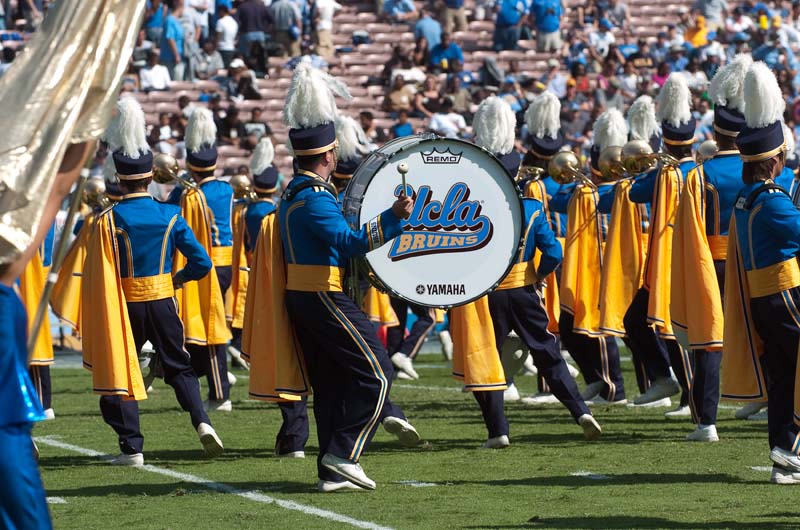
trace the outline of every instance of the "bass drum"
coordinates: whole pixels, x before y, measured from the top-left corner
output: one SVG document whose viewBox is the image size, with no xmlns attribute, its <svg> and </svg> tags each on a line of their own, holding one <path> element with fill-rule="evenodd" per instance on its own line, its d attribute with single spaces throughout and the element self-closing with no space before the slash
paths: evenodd
<svg viewBox="0 0 800 530">
<path fill-rule="evenodd" d="M 404 234 L 365 255 L 371 279 L 376 286 L 392 295 L 423 306 L 446 308 L 471 302 L 494 289 L 510 270 L 521 244 L 523 216 L 521 197 L 513 179 L 495 157 L 484 149 L 464 141 L 424 135 L 400 138 L 386 144 L 365 159 L 355 173 L 345 192 L 343 207 L 345 216 L 352 227 L 359 228 L 391 206 L 402 191 L 402 178 L 397 166 L 407 163 L 406 192 L 416 200 L 411 216 L 403 222 Z"/>
</svg>

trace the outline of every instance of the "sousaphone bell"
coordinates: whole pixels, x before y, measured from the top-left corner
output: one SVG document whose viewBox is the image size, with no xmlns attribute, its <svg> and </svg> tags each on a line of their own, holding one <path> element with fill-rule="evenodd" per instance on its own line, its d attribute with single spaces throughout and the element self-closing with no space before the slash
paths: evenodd
<svg viewBox="0 0 800 530">
<path fill-rule="evenodd" d="M 170 154 L 160 153 L 154 156 L 153 165 L 153 180 L 160 184 L 179 184 L 185 187 L 197 190 L 199 186 L 193 181 L 180 173 L 180 168 L 177 159 Z"/>
<path fill-rule="evenodd" d="M 575 182 L 579 182 L 595 188 L 593 183 L 580 171 L 580 164 L 575 154 L 570 151 L 561 151 L 554 156 L 548 165 L 548 173 L 556 182 L 563 185 Z"/>
</svg>

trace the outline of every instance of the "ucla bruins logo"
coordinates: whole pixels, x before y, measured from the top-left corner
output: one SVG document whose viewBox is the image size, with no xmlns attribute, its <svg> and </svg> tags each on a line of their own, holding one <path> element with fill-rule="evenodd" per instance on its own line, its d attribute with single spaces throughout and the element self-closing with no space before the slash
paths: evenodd
<svg viewBox="0 0 800 530">
<path fill-rule="evenodd" d="M 417 256 L 441 253 L 465 252 L 480 249 L 489 243 L 493 234 L 493 226 L 489 218 L 482 214 L 482 207 L 480 201 L 470 199 L 470 189 L 466 183 L 458 182 L 451 186 L 442 200 L 435 200 L 430 186 L 424 185 L 415 191 L 409 184 L 406 188 L 406 195 L 416 196 L 413 212 L 403 223 L 404 233 L 393 240 L 388 256 L 393 262 Z M 397 186 L 394 195 L 399 197 L 403 186 Z"/>
</svg>

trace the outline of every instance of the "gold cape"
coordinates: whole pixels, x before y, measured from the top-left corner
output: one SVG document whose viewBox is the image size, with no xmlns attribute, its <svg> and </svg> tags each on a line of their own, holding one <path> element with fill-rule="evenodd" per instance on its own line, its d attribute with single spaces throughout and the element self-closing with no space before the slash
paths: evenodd
<svg viewBox="0 0 800 530">
<path fill-rule="evenodd" d="M 51 303 L 54 313 L 78 332 L 81 328 L 81 295 L 83 270 L 88 246 L 94 227 L 96 218 L 96 214 L 90 214 L 85 217 L 84 223 L 77 237 L 73 242 L 64 260 L 58 279 L 53 288 Z"/>
<path fill-rule="evenodd" d="M 391 327 L 399 325 L 399 320 L 391 304 L 389 294 L 381 292 L 373 286 L 370 286 L 365 293 L 363 303 L 363 310 L 368 317 L 370 321 L 378 323 L 383 326 Z"/>
<path fill-rule="evenodd" d="M 757 332 L 750 314 L 750 291 L 738 242 L 735 215 L 732 214 L 729 229 L 726 268 L 724 306 L 723 363 L 721 387 L 722 397 L 726 399 L 752 401 L 764 401 L 767 397 L 767 388 L 760 361 L 764 351 L 763 342 Z"/>
<path fill-rule="evenodd" d="M 642 218 L 640 206 L 629 199 L 629 191 L 633 182 L 629 179 L 617 182 L 608 230 L 608 235 L 604 251 L 600 285 L 600 330 L 609 335 L 622 337 L 626 335 L 623 319 L 637 291 L 641 287 L 646 248 L 644 235 L 642 233 Z"/>
<path fill-rule="evenodd" d="M 99 215 L 89 240 L 84 267 L 85 281 L 81 282 L 81 295 L 84 311 L 93 317 L 83 321 L 83 365 L 92 372 L 93 392 L 103 395 L 120 395 L 124 399 L 143 400 L 147 397 L 138 361 L 138 357 L 118 268 L 118 251 L 112 212 L 109 210 Z"/>
<path fill-rule="evenodd" d="M 175 295 L 179 303 L 179 316 L 184 323 L 185 342 L 200 345 L 213 345 L 226 344 L 232 337 L 225 320 L 225 306 L 215 268 L 212 263 L 211 269 L 207 275 L 198 281 L 187 282 Z M 212 246 L 210 228 L 207 214 L 208 208 L 202 192 L 190 189 L 184 192 L 181 199 L 182 214 L 197 239 L 210 255 Z M 179 252 L 175 252 L 173 271 L 177 272 L 185 266 L 186 258 Z"/>
<path fill-rule="evenodd" d="M 561 310 L 574 315 L 573 332 L 591 336 L 600 336 L 600 282 L 602 263 L 602 248 L 597 207 L 598 198 L 597 191 L 585 185 L 576 187 L 569 202 L 567 231 L 562 266 L 560 292 Z"/>
<path fill-rule="evenodd" d="M 677 211 L 673 240 L 673 257 L 671 271 L 671 285 L 670 308 L 672 322 L 676 329 L 688 333 L 688 347 L 692 349 L 718 350 L 722 348 L 724 323 L 721 296 L 716 275 L 713 258 L 706 233 L 705 218 L 705 189 L 701 170 L 695 169 L 688 174 Z"/>
<path fill-rule="evenodd" d="M 558 324 L 560 317 L 560 300 L 558 279 L 555 270 L 544 279 L 543 292 L 545 307 L 548 317 L 548 331 L 555 334 L 559 334 Z M 525 197 L 538 200 L 542 203 L 549 222 L 550 218 L 549 205 L 546 190 L 543 183 L 537 180 L 529 183 L 526 187 L 525 193 Z M 541 257 L 541 254 L 537 249 L 534 255 L 534 265 L 537 271 Z M 564 238 L 557 237 L 563 249 L 565 244 Z"/>
<path fill-rule="evenodd" d="M 650 227 L 647 256 L 643 281 L 649 292 L 649 299 L 647 316 L 649 324 L 654 325 L 660 336 L 674 338 L 670 313 L 671 271 L 673 232 L 681 189 L 681 176 L 679 167 L 665 165 L 660 170 L 656 181 L 653 199 L 651 205 Z"/>
<path fill-rule="evenodd" d="M 279 228 L 277 224 L 277 215 L 271 214 L 264 217 L 254 252 L 247 295 L 243 329 L 242 354 L 250 363 L 249 395 L 256 399 L 267 401 L 296 401 L 309 394 L 309 384 L 300 345 L 296 340 L 285 304 L 286 273 Z"/>
<path fill-rule="evenodd" d="M 21 298 L 27 312 L 28 332 L 30 334 L 40 300 L 43 294 L 47 276 L 47 270 L 43 267 L 41 254 L 37 251 L 28 263 L 20 277 L 19 289 Z M 39 366 L 52 364 L 54 360 L 52 338 L 49 320 L 46 315 L 39 332 L 30 364 Z"/>
<path fill-rule="evenodd" d="M 455 307 L 450 310 L 450 330 L 453 342 L 453 376 L 463 382 L 467 391 L 484 391 L 503 390 L 507 388 L 505 376 L 497 348 L 487 296 L 483 296 L 477 300 L 466 305 Z"/>
<path fill-rule="evenodd" d="M 232 265 L 232 276 L 231 287 L 226 294 L 226 317 L 231 323 L 231 328 L 242 329 L 243 325 L 246 295 L 248 289 L 249 273 L 248 259 L 246 255 L 244 243 L 246 228 L 244 216 L 247 208 L 247 203 L 234 204 L 232 215 L 233 236 Z"/>
</svg>

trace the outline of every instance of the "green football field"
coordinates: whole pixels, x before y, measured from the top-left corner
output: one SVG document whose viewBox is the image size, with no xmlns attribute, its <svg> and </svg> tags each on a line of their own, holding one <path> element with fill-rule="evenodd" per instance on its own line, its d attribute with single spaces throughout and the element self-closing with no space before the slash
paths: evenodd
<svg viewBox="0 0 800 530">
<path fill-rule="evenodd" d="M 417 360 L 420 381 L 395 383 L 391 395 L 418 429 L 424 442 L 416 449 L 401 448 L 381 427 L 361 464 L 378 485 L 376 492 L 316 493 L 316 440 L 313 426 L 305 460 L 281 460 L 272 456 L 273 441 L 281 420 L 276 406 L 248 400 L 245 377 L 233 389 L 234 411 L 211 416 L 227 450 L 220 459 L 205 461 L 187 415 L 179 409 L 171 389 L 160 381 L 141 408 L 147 465 L 144 469 L 110 467 L 103 456 L 118 453 L 115 434 L 102 422 L 88 372 L 78 369 L 53 369 L 55 419 L 34 428 L 41 452 L 40 463 L 56 529 L 331 529 L 348 528 L 443 529 L 450 528 L 483 529 L 583 528 L 776 529 L 800 528 L 799 488 L 770 485 L 765 422 L 735 421 L 731 405 L 720 411 L 720 443 L 700 444 L 682 440 L 692 427 L 689 421 L 666 421 L 662 410 L 600 407 L 594 411 L 605 431 L 600 441 L 588 444 L 561 405 L 534 408 L 518 403 L 506 404 L 513 446 L 501 451 L 478 449 L 486 436 L 477 405 L 471 396 L 463 393 L 440 355 L 427 354 Z M 517 381 L 525 395 L 534 392 L 535 379 L 524 376 Z M 636 394 L 630 363 L 624 362 L 629 394 Z"/>
</svg>

